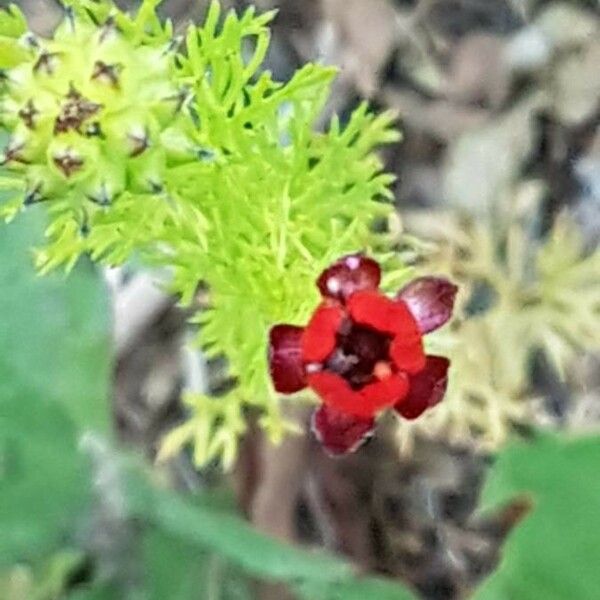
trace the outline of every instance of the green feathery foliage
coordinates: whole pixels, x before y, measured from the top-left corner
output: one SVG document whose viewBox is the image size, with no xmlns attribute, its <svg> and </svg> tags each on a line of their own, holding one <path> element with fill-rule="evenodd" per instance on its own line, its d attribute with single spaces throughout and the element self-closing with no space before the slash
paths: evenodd
<svg viewBox="0 0 600 600">
<path fill-rule="evenodd" d="M 11 136 L 4 153 L 5 174 L 0 186 L 15 192 L 0 210 L 10 220 L 28 203 L 45 201 L 49 211 L 48 244 L 37 252 L 37 265 L 43 273 L 65 264 L 69 269 L 84 252 L 102 264 L 118 265 L 135 253 L 151 265 L 169 267 L 173 273 L 171 288 L 186 304 L 192 300 L 201 281 L 210 289 L 210 308 L 197 315 L 200 345 L 209 356 L 225 355 L 238 386 L 218 399 L 189 393 L 185 398 L 191 418 L 167 438 L 161 456 L 168 456 L 192 440 L 198 465 L 219 457 L 229 466 L 235 457 L 238 436 L 245 429 L 244 409 L 252 405 L 262 412 L 262 425 L 275 441 L 290 427 L 281 417 L 279 400 L 270 386 L 266 359 L 267 329 L 276 322 L 304 323 L 318 300 L 314 280 L 323 267 L 342 254 L 363 249 L 383 260 L 390 286 L 407 274 L 391 253 L 388 235 L 373 233 L 373 221 L 391 216 L 389 176 L 372 149 L 397 139 L 389 112 L 375 117 L 362 104 L 343 126 L 335 117 L 324 133 L 315 129 L 335 73 L 331 68 L 313 64 L 303 67 L 285 84 L 259 69 L 268 50 L 270 12 L 257 16 L 252 8 L 239 16 L 232 12 L 223 17 L 217 2 L 212 3 L 203 26 L 190 25 L 183 39 L 174 38 L 171 23 L 161 23 L 154 13 L 158 0 L 145 0 L 133 18 L 119 11 L 109 0 L 71 0 L 64 21 L 51 40 L 39 39 L 19 29 L 22 20 L 16 8 L 0 13 L 0 33 L 7 32 L 2 42 L 20 54 L 16 66 L 5 61 L 0 122 Z"/>
</svg>

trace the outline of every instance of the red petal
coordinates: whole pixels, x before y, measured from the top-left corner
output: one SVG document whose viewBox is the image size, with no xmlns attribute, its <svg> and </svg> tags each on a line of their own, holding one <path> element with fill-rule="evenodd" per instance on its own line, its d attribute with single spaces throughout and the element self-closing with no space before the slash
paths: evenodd
<svg viewBox="0 0 600 600">
<path fill-rule="evenodd" d="M 403 373 L 396 373 L 385 379 L 379 380 L 364 386 L 359 392 L 361 396 L 364 400 L 365 406 L 370 408 L 372 415 L 403 400 L 409 390 L 409 377 Z"/>
<path fill-rule="evenodd" d="M 323 272 L 317 281 L 317 285 L 323 296 L 344 300 L 354 293 L 361 290 L 377 290 L 381 277 L 381 271 L 378 263 L 374 260 L 358 254 L 342 257 Z"/>
<path fill-rule="evenodd" d="M 398 335 L 392 341 L 389 351 L 390 356 L 398 369 L 412 375 L 419 373 L 426 365 L 426 359 L 421 336 L 405 336 Z"/>
<path fill-rule="evenodd" d="M 336 410 L 323 404 L 319 409 L 314 412 L 312 418 L 312 429 L 317 439 L 329 454 L 338 455 L 353 452 L 369 437 L 375 426 L 375 420 L 371 418 L 359 418 Z"/>
<path fill-rule="evenodd" d="M 341 412 L 361 418 L 371 418 L 382 410 L 399 402 L 405 395 L 408 390 L 409 384 L 407 376 L 401 373 L 396 374 L 386 379 L 369 384 L 358 390 L 353 390 L 344 378 L 328 371 L 324 371 L 307 376 L 307 380 L 309 385 L 322 399 L 325 404 Z"/>
<path fill-rule="evenodd" d="M 458 288 L 446 278 L 429 276 L 415 279 L 402 288 L 396 297 L 407 305 L 419 326 L 421 333 L 425 334 L 440 327 L 448 321 L 452 315 L 455 298 Z"/>
<path fill-rule="evenodd" d="M 367 418 L 372 417 L 374 413 L 363 406 L 364 401 L 360 394 L 353 390 L 343 378 L 329 371 L 324 371 L 312 374 L 309 374 L 307 378 L 308 385 L 316 392 L 327 405 L 347 414 Z"/>
<path fill-rule="evenodd" d="M 432 356 L 427 356 L 427 363 L 425 369 L 410 378 L 410 387 L 409 392 L 405 399 L 395 406 L 395 410 L 406 419 L 414 419 L 420 416 L 425 410 L 434 406 L 441 401 L 446 391 L 448 380 L 448 375 L 449 361 L 446 357 Z"/>
<path fill-rule="evenodd" d="M 411 374 L 416 373 L 425 367 L 425 357 L 422 344 L 422 337 L 417 324 L 407 306 L 401 302 L 394 301 L 378 293 L 365 291 L 354 294 L 347 302 L 347 306 L 353 319 L 357 322 L 371 327 L 379 331 L 395 335 L 390 347 L 390 355 L 398 369 Z"/>
<path fill-rule="evenodd" d="M 301 341 L 304 328 L 290 325 L 277 325 L 270 329 L 268 358 L 271 377 L 276 391 L 283 393 L 292 393 L 303 389 L 306 385 L 301 348 Z"/>
<path fill-rule="evenodd" d="M 371 291 L 361 291 L 352 295 L 347 302 L 347 307 L 354 321 L 361 324 L 366 325 L 380 332 L 408 337 L 421 337 L 417 323 L 406 305 L 395 301 L 377 292 Z"/>
<path fill-rule="evenodd" d="M 334 306 L 323 303 L 315 310 L 311 319 L 305 329 L 302 339 L 302 351 L 304 362 L 320 362 L 325 360 L 329 356 L 336 346 L 336 334 L 345 315 L 345 313 L 341 306 Z"/>
</svg>

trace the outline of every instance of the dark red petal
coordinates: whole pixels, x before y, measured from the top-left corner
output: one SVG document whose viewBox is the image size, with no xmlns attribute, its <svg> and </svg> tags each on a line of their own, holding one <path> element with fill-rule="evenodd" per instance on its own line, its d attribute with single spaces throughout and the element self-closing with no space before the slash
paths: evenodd
<svg viewBox="0 0 600 600">
<path fill-rule="evenodd" d="M 282 324 L 272 327 L 269 333 L 269 344 L 268 357 L 270 373 L 276 391 L 283 393 L 292 393 L 303 389 L 306 385 L 302 356 L 301 343 L 304 328 L 291 325 Z"/>
<path fill-rule="evenodd" d="M 305 329 L 302 339 L 302 350 L 303 358 L 306 363 L 324 361 L 331 353 L 334 349 L 336 344 L 336 334 L 346 314 L 340 305 L 329 305 L 323 302 L 315 311 L 311 319 Z"/>
<path fill-rule="evenodd" d="M 358 254 L 353 254 L 341 258 L 329 267 L 322 273 L 317 281 L 317 285 L 322 295 L 340 300 L 344 300 L 354 293 L 361 290 L 377 290 L 381 277 L 380 265 L 374 260 Z"/>
<path fill-rule="evenodd" d="M 375 420 L 371 418 L 359 418 L 339 411 L 326 405 L 323 405 L 312 414 L 312 429 L 317 439 L 328 453 L 334 455 L 339 455 L 353 452 L 358 449 L 371 434 L 375 426 Z"/>
<path fill-rule="evenodd" d="M 403 373 L 396 373 L 384 379 L 365 385 L 359 392 L 364 401 L 365 410 L 369 409 L 372 415 L 384 409 L 392 406 L 404 399 L 409 390 L 409 379 L 407 375 Z"/>
<path fill-rule="evenodd" d="M 416 375 L 410 377 L 410 388 L 407 397 L 394 407 L 397 412 L 406 419 L 414 419 L 420 416 L 425 410 L 434 406 L 441 401 L 446 391 L 448 380 L 448 370 L 450 362 L 447 358 L 438 356 L 427 356 L 427 363 L 425 369 Z"/>
<path fill-rule="evenodd" d="M 439 328 L 449 320 L 452 314 L 456 294 L 458 290 L 457 286 L 444 277 L 427 276 L 416 279 L 410 282 L 398 292 L 396 299 L 402 300 L 408 307 L 418 324 L 421 332 L 424 334 Z"/>
</svg>

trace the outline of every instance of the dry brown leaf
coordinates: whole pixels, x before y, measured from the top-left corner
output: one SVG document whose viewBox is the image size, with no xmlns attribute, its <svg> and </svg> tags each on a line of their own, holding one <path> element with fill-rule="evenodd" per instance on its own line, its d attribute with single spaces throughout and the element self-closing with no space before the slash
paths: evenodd
<svg viewBox="0 0 600 600">
<path fill-rule="evenodd" d="M 378 86 L 380 72 L 388 59 L 397 39 L 396 13 L 389 0 L 323 0 L 323 5 L 325 18 L 332 26 L 334 38 L 329 62 L 339 65 L 342 69 L 342 76 L 351 80 L 359 92 L 366 97 L 372 97 Z"/>
<path fill-rule="evenodd" d="M 592 13 L 566 2 L 549 4 L 534 21 L 534 26 L 539 29 L 555 49 L 563 49 L 587 43 L 597 38 L 600 26 L 600 20 Z"/>
<path fill-rule="evenodd" d="M 454 207 L 464 209 L 471 213 L 487 215 L 497 200 L 503 197 L 516 180 L 521 166 L 531 152 L 534 141 L 534 117 L 537 110 L 544 104 L 544 96 L 541 92 L 534 94 L 518 104 L 507 114 L 483 126 L 465 133 L 450 146 L 443 166 L 446 199 Z"/>
<path fill-rule="evenodd" d="M 482 125 L 487 122 L 489 114 L 487 110 L 475 107 L 468 107 L 459 105 L 444 99 L 429 101 L 425 101 L 422 96 L 414 92 L 400 88 L 389 86 L 383 89 L 382 98 L 386 105 L 398 110 L 404 122 L 413 129 L 424 132 L 442 141 L 450 141 L 461 135 L 466 131 Z"/>
<path fill-rule="evenodd" d="M 581 52 L 571 54 L 557 65 L 553 79 L 550 84 L 552 105 L 556 118 L 567 125 L 571 126 L 584 123 L 593 116 L 600 106 L 600 40 L 586 46 Z"/>
<path fill-rule="evenodd" d="M 457 44 L 452 54 L 450 66 L 447 74 L 446 95 L 451 100 L 463 103 L 474 103 L 497 108 L 503 103 L 509 93 L 510 71 L 504 54 L 505 41 L 502 37 L 490 34 L 476 33 L 464 37 Z"/>
</svg>

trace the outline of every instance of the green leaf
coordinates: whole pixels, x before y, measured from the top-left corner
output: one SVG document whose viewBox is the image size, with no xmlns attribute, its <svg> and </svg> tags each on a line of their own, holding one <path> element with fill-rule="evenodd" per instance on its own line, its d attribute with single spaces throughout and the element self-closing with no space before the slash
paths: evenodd
<svg viewBox="0 0 600 600">
<path fill-rule="evenodd" d="M 142 559 L 144 567 L 144 578 L 146 586 L 148 600 L 162 600 L 166 598 L 173 600 L 188 600 L 198 597 L 198 591 L 206 586 L 203 567 L 207 559 L 206 552 L 163 533 L 157 529 L 151 529 L 144 537 L 142 545 Z"/>
<path fill-rule="evenodd" d="M 238 571 L 233 569 L 231 563 L 219 555 L 210 553 L 203 549 L 164 533 L 157 528 L 148 530 L 143 542 L 143 556 L 145 591 L 147 600 L 189 600 L 209 598 L 217 600 L 248 600 L 252 597 L 248 584 Z"/>
<path fill-rule="evenodd" d="M 108 305 L 101 280 L 90 264 L 84 262 L 72 272 L 68 279 L 57 275 L 41 278 L 36 275 L 32 263 L 31 248 L 41 239 L 42 215 L 36 211 L 28 211 L 18 222 L 9 226 L 0 225 L 0 315 L 0 401 L 6 397 L 16 395 L 42 402 L 56 402 L 62 404 L 77 426 L 107 431 L 109 423 L 108 384 L 110 377 Z"/>
<path fill-rule="evenodd" d="M 351 574 L 349 565 L 333 557 L 328 556 L 321 552 L 309 553 L 292 546 L 288 546 L 260 534 L 241 518 L 227 513 L 194 504 L 170 492 L 153 488 L 139 480 L 131 485 L 132 510 L 163 531 L 190 544 L 206 548 L 223 556 L 253 575 L 264 578 L 289 581 L 306 579 L 317 581 L 339 580 Z"/>
<path fill-rule="evenodd" d="M 342 600 L 365 598 L 376 600 L 409 600 L 414 597 L 400 585 L 381 579 L 361 579 L 356 576 L 351 565 L 339 558 L 321 551 L 311 551 L 286 544 L 258 533 L 240 517 L 215 508 L 209 504 L 198 504 L 169 491 L 153 488 L 142 478 L 134 475 L 130 481 L 129 493 L 132 512 L 170 538 L 188 546 L 207 550 L 233 566 L 255 577 L 266 580 L 284 582 L 298 587 L 303 596 L 312 600 Z"/>
<path fill-rule="evenodd" d="M 589 600 L 597 597 L 600 586 L 600 571 L 598 567 L 598 541 L 600 537 L 600 486 L 598 482 L 598 467 L 600 463 L 600 438 L 568 439 L 548 435 L 539 437 L 531 444 L 522 443 L 509 448 L 501 453 L 484 490 L 483 500 L 486 507 L 497 506 L 522 493 L 530 496 L 534 505 L 532 513 L 511 535 L 506 545 L 502 562 L 498 571 L 487 581 L 475 596 L 476 600 Z"/>
<path fill-rule="evenodd" d="M 115 598 L 122 597 L 118 595 L 118 591 L 111 585 L 106 585 L 101 584 L 95 585 L 89 587 L 79 588 L 73 591 L 66 596 L 66 600 L 115 600 Z"/>
<path fill-rule="evenodd" d="M 81 265 L 69 279 L 54 277 L 42 279 L 36 276 L 31 262 L 30 247 L 40 239 L 42 222 L 39 212 L 31 211 L 21 222 L 10 227 L 2 226 L 0 243 L 0 380 L 0 564 L 37 559 L 46 555 L 71 538 L 90 505 L 88 462 L 78 448 L 79 430 L 89 428 L 108 429 L 107 387 L 109 376 L 107 308 L 99 278 L 88 265 Z"/>
<path fill-rule="evenodd" d="M 362 600 L 366 599 L 373 600 L 415 600 L 414 595 L 395 581 L 373 577 L 354 578 L 325 586 L 320 588 L 311 583 L 307 583 L 298 589 L 299 595 L 307 600 Z"/>
<path fill-rule="evenodd" d="M 76 433 L 73 424 L 59 405 L 49 403 L 15 387 L 9 395 L 5 390 L 0 397 L 0 532 L 0 567 L 19 561 L 33 561 L 56 549 L 66 539 L 73 536 L 73 531 L 78 519 L 82 518 L 89 505 L 89 475 L 85 458 L 78 450 Z"/>
</svg>

